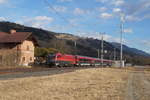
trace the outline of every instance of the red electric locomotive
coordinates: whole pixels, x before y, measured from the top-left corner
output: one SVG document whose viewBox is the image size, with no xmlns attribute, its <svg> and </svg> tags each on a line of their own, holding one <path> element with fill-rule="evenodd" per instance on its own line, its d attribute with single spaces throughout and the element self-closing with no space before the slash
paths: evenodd
<svg viewBox="0 0 150 100">
<path fill-rule="evenodd" d="M 75 65 L 76 63 L 76 59 L 74 55 L 65 54 L 57 53 L 55 54 L 50 54 L 47 56 L 47 60 L 46 61 L 48 65 L 53 66 L 53 65 L 56 66 L 64 66 Z"/>
</svg>

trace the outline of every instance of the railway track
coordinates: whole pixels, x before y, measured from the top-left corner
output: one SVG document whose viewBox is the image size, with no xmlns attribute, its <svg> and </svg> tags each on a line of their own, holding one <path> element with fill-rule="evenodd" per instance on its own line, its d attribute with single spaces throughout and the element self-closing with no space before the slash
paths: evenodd
<svg viewBox="0 0 150 100">
<path fill-rule="evenodd" d="M 44 67 L 38 67 L 36 68 L 10 68 L 0 69 L 0 80 L 3 79 L 1 80 L 16 78 L 28 77 L 33 76 L 40 76 L 51 75 L 63 73 L 74 72 L 72 71 L 83 69 L 95 68 L 97 67 L 60 67 L 62 68 L 56 67 L 50 67 L 52 68 Z M 124 68 L 132 72 L 133 73 L 143 72 L 144 74 L 144 71 L 149 71 L 150 69 L 150 68 Z M 122 70 L 117 70 L 115 67 L 116 71 L 120 71 L 119 72 Z M 96 68 L 100 68 L 101 67 L 99 67 Z"/>
<path fill-rule="evenodd" d="M 12 68 L 0 69 L 0 80 L 5 80 L 17 78 L 32 77 L 45 76 L 50 75 L 54 75 L 59 74 L 72 72 L 76 70 L 93 68 L 94 67 L 65 67 L 57 68 L 59 67 L 55 67 L 51 68 Z"/>
<path fill-rule="evenodd" d="M 32 72 L 46 71 L 57 70 L 75 70 L 82 69 L 93 68 L 97 68 L 95 67 L 56 67 L 52 66 L 54 67 L 40 67 L 26 68 L 6 68 L 0 69 L 0 75 L 5 74 L 21 73 Z M 101 67 L 96 67 L 99 68 Z"/>
</svg>

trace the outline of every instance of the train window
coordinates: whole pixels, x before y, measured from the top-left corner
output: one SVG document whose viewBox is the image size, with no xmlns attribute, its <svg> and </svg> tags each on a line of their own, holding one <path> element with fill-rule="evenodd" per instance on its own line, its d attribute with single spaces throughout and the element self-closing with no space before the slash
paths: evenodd
<svg viewBox="0 0 150 100">
<path fill-rule="evenodd" d="M 82 61 L 87 62 L 92 60 L 86 59 L 79 59 L 79 61 Z"/>
<path fill-rule="evenodd" d="M 79 59 L 79 61 L 85 61 L 85 59 Z"/>
<path fill-rule="evenodd" d="M 47 57 L 50 59 L 55 58 L 55 55 L 53 54 L 49 54 Z"/>
<path fill-rule="evenodd" d="M 86 59 L 86 61 L 90 61 L 92 60 Z"/>
</svg>

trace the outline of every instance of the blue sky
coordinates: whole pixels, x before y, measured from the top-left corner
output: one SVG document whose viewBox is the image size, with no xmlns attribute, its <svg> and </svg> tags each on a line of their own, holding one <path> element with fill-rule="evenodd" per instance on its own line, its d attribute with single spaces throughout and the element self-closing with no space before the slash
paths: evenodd
<svg viewBox="0 0 150 100">
<path fill-rule="evenodd" d="M 9 21 L 19 23 L 25 25 L 34 27 L 43 28 L 51 31 L 67 33 L 75 34 L 75 35 L 87 37 L 99 38 L 101 37 L 100 32 L 105 32 L 105 39 L 106 41 L 115 42 L 119 42 L 120 40 L 119 41 L 120 33 L 119 35 L 120 16 L 123 12 L 125 21 L 124 24 L 124 32 L 123 36 L 124 44 L 125 44 L 131 47 L 140 49 L 150 53 L 150 0 L 0 0 L 0 21 Z"/>
</svg>

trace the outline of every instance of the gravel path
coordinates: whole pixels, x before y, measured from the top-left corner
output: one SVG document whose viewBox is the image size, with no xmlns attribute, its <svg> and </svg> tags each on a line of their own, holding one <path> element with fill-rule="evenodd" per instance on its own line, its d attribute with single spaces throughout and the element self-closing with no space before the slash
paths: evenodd
<svg viewBox="0 0 150 100">
<path fill-rule="evenodd" d="M 126 96 L 126 100 L 134 100 L 135 96 L 134 98 L 133 89 L 133 77 L 134 77 L 132 72 L 129 76 L 129 77 L 127 81 L 128 81 L 127 84 Z"/>
<path fill-rule="evenodd" d="M 150 80 L 150 74 L 148 74 L 144 73 L 144 70 L 140 70 L 142 71 L 131 71 L 129 74 L 127 85 L 126 96 L 125 100 L 150 100 L 150 83 L 149 78 Z"/>
</svg>

